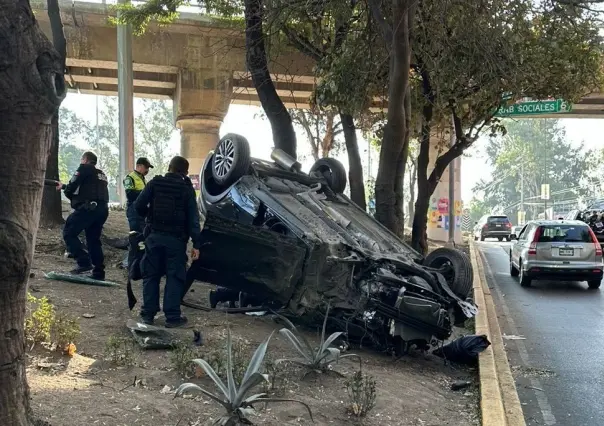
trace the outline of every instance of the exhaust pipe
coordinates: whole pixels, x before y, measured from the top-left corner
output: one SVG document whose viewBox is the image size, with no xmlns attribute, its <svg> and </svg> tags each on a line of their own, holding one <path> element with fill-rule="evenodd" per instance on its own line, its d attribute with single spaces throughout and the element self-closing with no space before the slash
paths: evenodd
<svg viewBox="0 0 604 426">
<path fill-rule="evenodd" d="M 289 171 L 296 172 L 300 172 L 301 168 L 301 164 L 287 153 L 281 149 L 275 147 L 271 154 L 271 159 L 280 166 Z"/>
</svg>

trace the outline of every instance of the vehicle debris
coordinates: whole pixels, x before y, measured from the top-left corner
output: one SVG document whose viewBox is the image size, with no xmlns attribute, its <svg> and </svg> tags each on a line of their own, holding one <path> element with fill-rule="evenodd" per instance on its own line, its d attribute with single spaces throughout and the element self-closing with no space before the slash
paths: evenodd
<svg viewBox="0 0 604 426">
<path fill-rule="evenodd" d="M 271 162 L 250 158 L 248 141 L 240 135 L 228 134 L 219 141 L 217 152 L 229 156 L 228 161 L 215 164 L 216 153 L 210 152 L 200 173 L 201 188 L 198 201 L 203 223 L 201 256 L 191 266 L 187 275 L 187 289 L 195 279 L 227 290 L 211 293 L 212 308 L 225 299 L 242 309 L 251 303 L 267 310 L 275 308 L 295 322 L 312 326 L 321 325 L 328 304 L 332 307 L 328 328 L 337 331 L 344 331 L 351 342 L 383 349 L 406 350 L 411 343 L 423 348 L 450 337 L 453 326 L 477 315 L 477 306 L 468 298 L 473 286 L 473 273 L 469 257 L 460 250 L 440 247 L 425 258 L 376 221 L 343 194 L 346 183 L 346 171 L 338 161 L 328 158 L 317 161 L 308 174 L 301 172 L 299 163 L 280 150 L 274 150 Z"/>
<path fill-rule="evenodd" d="M 491 344 L 486 335 L 470 335 L 460 337 L 444 346 L 433 351 L 432 354 L 439 357 L 443 358 L 447 361 L 459 364 L 474 365 L 478 362 L 478 355 L 489 347 Z"/>
</svg>

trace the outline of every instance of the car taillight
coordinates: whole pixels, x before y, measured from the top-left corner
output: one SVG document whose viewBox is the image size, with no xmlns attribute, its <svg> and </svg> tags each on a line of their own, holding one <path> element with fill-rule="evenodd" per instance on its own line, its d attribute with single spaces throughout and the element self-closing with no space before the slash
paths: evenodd
<svg viewBox="0 0 604 426">
<path fill-rule="evenodd" d="M 542 227 L 538 227 L 535 231 L 534 233 L 533 240 L 530 245 L 529 248 L 528 254 L 529 256 L 533 256 L 537 254 L 536 250 L 537 248 L 537 243 L 542 232 Z"/>
<path fill-rule="evenodd" d="M 505 225 L 509 228 L 512 228 L 512 224 L 509 222 Z"/>
<path fill-rule="evenodd" d="M 602 248 L 595 234 L 591 228 L 588 228 L 593 242 L 595 246 L 595 252 L 596 256 L 602 256 Z"/>
<path fill-rule="evenodd" d="M 488 224 L 484 224 L 486 225 L 483 225 L 483 229 L 487 229 L 488 228 Z"/>
</svg>

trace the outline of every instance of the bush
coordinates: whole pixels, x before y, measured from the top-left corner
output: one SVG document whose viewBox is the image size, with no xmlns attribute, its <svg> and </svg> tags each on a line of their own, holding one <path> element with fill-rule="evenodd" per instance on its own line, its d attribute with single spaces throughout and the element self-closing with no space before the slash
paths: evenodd
<svg viewBox="0 0 604 426">
<path fill-rule="evenodd" d="M 25 324 L 25 337 L 28 342 L 32 343 L 32 349 L 34 345 L 41 343 L 51 343 L 51 329 L 55 320 L 55 311 L 53 306 L 46 297 L 37 298 L 28 293 L 27 296 L 27 310 Z"/>
<path fill-rule="evenodd" d="M 113 363 L 117 365 L 128 366 L 133 366 L 136 356 L 134 342 L 129 338 L 114 335 L 109 337 L 106 343 L 104 353 L 106 358 L 107 358 Z"/>
<path fill-rule="evenodd" d="M 351 378 L 346 381 L 346 388 L 350 404 L 349 409 L 352 414 L 357 417 L 360 418 L 364 417 L 374 408 L 376 399 L 376 380 L 371 376 L 364 374 L 359 369 Z"/>
</svg>

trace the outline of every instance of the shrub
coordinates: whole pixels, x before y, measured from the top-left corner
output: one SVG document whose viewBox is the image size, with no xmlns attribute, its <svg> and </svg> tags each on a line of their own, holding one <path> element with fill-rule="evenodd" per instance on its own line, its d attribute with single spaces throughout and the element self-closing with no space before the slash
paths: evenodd
<svg viewBox="0 0 604 426">
<path fill-rule="evenodd" d="M 346 381 L 346 388 L 350 404 L 349 409 L 352 414 L 357 417 L 360 418 L 364 417 L 374 408 L 376 399 L 376 380 L 371 376 L 364 374 L 359 369 L 351 378 Z"/>
</svg>

